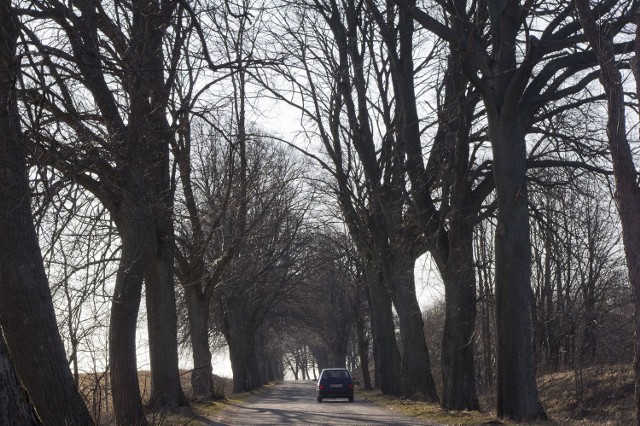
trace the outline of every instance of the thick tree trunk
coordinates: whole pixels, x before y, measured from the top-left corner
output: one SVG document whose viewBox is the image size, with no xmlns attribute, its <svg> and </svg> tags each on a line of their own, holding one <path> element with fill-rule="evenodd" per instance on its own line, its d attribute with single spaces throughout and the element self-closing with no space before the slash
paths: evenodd
<svg viewBox="0 0 640 426">
<path fill-rule="evenodd" d="M 109 349 L 111 384 L 113 391 L 113 398 L 114 410 L 117 425 L 146 424 L 142 403 L 138 378 L 136 352 L 136 337 L 138 313 L 141 299 L 141 294 L 144 272 L 146 238 L 144 228 L 131 218 L 121 219 L 115 217 L 122 243 L 121 260 L 117 274 L 111 312 L 111 318 L 109 330 Z"/>
<path fill-rule="evenodd" d="M 494 310 L 490 308 L 489 304 L 493 297 L 490 279 L 486 276 L 488 275 L 485 271 L 481 270 L 478 276 L 479 278 L 478 286 L 479 292 L 479 300 L 483 301 L 480 306 L 482 349 L 483 355 L 481 369 L 482 379 L 481 386 L 483 390 L 487 390 L 492 386 L 494 382 L 493 378 L 494 364 L 493 365 L 495 347 L 493 343 L 492 332 L 493 316 Z M 481 256 L 478 260 L 479 263 L 487 265 L 489 262 L 485 261 L 486 257 L 484 247 L 481 247 Z M 484 242 L 480 243 L 484 246 Z"/>
<path fill-rule="evenodd" d="M 154 1 L 132 2 L 132 42 L 131 51 L 135 73 L 132 82 L 129 130 L 127 145 L 129 158 L 133 167 L 137 166 L 144 179 L 144 198 L 146 202 L 140 222 L 147 225 L 146 261 L 144 274 L 147 315 L 149 334 L 149 350 L 152 381 L 151 404 L 154 409 L 173 408 L 187 404 L 181 388 L 178 365 L 177 330 L 177 320 L 173 274 L 175 237 L 173 226 L 173 214 L 174 210 L 169 148 L 174 134 L 167 121 L 168 85 L 173 82 L 166 80 L 165 54 L 163 48 L 166 30 L 171 23 L 173 11 L 178 3 Z"/>
<path fill-rule="evenodd" d="M 490 136 L 493 150 L 494 164 L 493 170 L 498 204 L 498 213 L 495 237 L 496 281 L 497 371 L 498 388 L 497 393 L 497 412 L 499 417 L 506 417 L 518 421 L 528 421 L 547 417 L 538 397 L 535 373 L 535 362 L 533 349 L 531 315 L 531 261 L 528 206 L 528 197 L 526 185 L 526 146 L 518 113 L 505 112 L 498 119 L 500 123 L 490 122 Z"/>
<path fill-rule="evenodd" d="M 441 405 L 446 409 L 463 410 L 479 410 L 479 405 L 475 384 L 474 351 L 474 337 L 476 310 L 476 292 L 475 271 L 473 267 L 473 227 L 469 224 L 461 223 L 462 216 L 458 215 L 457 220 L 453 220 L 450 226 L 449 239 L 450 253 L 447 265 L 441 268 L 441 273 L 445 287 L 445 320 L 442 345 L 442 367 L 443 385 Z"/>
<path fill-rule="evenodd" d="M 149 201 L 149 216 L 154 220 L 149 224 L 150 250 L 145 272 L 145 290 L 149 337 L 150 362 L 152 375 L 151 404 L 153 408 L 174 408 L 187 404 L 181 385 L 178 364 L 177 318 L 174 276 L 174 258 L 175 236 L 173 221 L 174 208 L 172 186 L 169 168 L 169 149 L 171 134 L 163 109 L 157 108 L 162 110 L 163 114 L 152 114 L 146 127 L 148 134 L 143 135 L 144 141 L 150 151 L 143 161 L 143 166 L 146 171 L 147 186 Z M 161 52 L 161 45 L 159 40 L 157 48 Z M 164 81 L 159 76 L 158 81 Z"/>
<path fill-rule="evenodd" d="M 383 394 L 402 396 L 401 375 L 401 358 L 396 339 L 392 310 L 392 302 L 388 292 L 382 284 L 380 271 L 370 263 L 367 267 L 367 280 L 369 291 L 375 348 L 374 352 L 376 365 L 376 386 Z"/>
<path fill-rule="evenodd" d="M 363 378 L 363 388 L 366 390 L 371 390 L 372 386 L 369 368 L 369 360 L 368 349 L 369 351 L 365 330 L 365 320 L 361 316 L 355 320 L 357 321 L 355 325 L 359 360 L 360 362 L 361 373 Z"/>
<path fill-rule="evenodd" d="M 399 319 L 402 350 L 402 362 L 401 366 L 403 396 L 413 399 L 437 402 L 438 398 L 434 380 L 432 374 L 428 350 L 425 339 L 423 319 L 415 291 L 415 281 L 414 277 L 415 259 L 412 255 L 396 254 L 392 259 L 387 271 L 383 275 L 384 279 L 388 277 L 390 286 L 393 290 L 393 299 Z"/>
<path fill-rule="evenodd" d="M 27 392 L 23 387 L 21 382 L 18 376 L 10 356 L 3 336 L 0 329 L 0 383 L 3 383 L 0 387 L 0 425 L 14 425 L 18 426 L 27 425 L 40 425 L 42 424 L 33 406 Z M 0 3 L 0 8 L 4 7 Z"/>
<path fill-rule="evenodd" d="M 246 323 L 245 314 L 238 310 L 232 309 L 228 309 L 225 315 L 227 330 L 225 330 L 225 335 L 229 348 L 230 359 L 233 375 L 233 390 L 235 393 L 248 392 L 262 385 L 256 354 L 254 327 Z"/>
<path fill-rule="evenodd" d="M 212 362 L 212 357 L 209 345 L 208 324 L 208 305 L 206 302 L 204 294 L 199 290 L 199 282 L 185 286 L 185 295 L 187 307 L 193 359 L 193 369 L 191 377 L 191 383 L 195 398 L 210 399 L 214 397 L 214 390 Z"/>
<path fill-rule="evenodd" d="M 73 378 L 68 366 L 64 347 L 57 327 L 54 309 L 35 230 L 31 210 L 25 154 L 19 123 L 14 83 L 18 72 L 19 62 L 15 59 L 16 43 L 18 35 L 17 22 L 9 1 L 1 0 L 0 5 L 0 94 L 0 319 L 8 346 L 15 362 L 15 366 L 43 421 L 52 425 L 77 424 L 93 424 L 92 419 L 74 384 Z"/>
<path fill-rule="evenodd" d="M 430 159 L 432 166 L 437 158 L 447 159 L 448 169 L 439 172 L 445 179 L 445 190 L 451 192 L 451 204 L 449 213 L 448 232 L 440 227 L 441 237 L 432 240 L 430 250 L 438 265 L 445 288 L 445 320 L 441 354 L 442 366 L 443 392 L 441 404 L 445 409 L 474 410 L 479 409 L 475 383 L 474 337 L 476 310 L 476 288 L 473 249 L 473 229 L 477 220 L 479 204 L 474 206 L 472 185 L 469 181 L 470 132 L 472 117 L 478 98 L 467 95 L 468 83 L 462 69 L 458 51 L 452 45 L 444 81 L 445 99 L 440 114 L 440 123 L 436 139 L 438 146 Z"/>
<path fill-rule="evenodd" d="M 150 362 L 152 375 L 151 404 L 153 408 L 174 408 L 187 404 L 181 385 L 178 364 L 177 321 L 175 292 L 173 277 L 173 248 L 168 246 L 173 244 L 173 233 L 156 236 L 157 246 L 156 254 L 147 265 L 147 270 L 145 274 L 145 289 L 149 335 Z"/>
<path fill-rule="evenodd" d="M 311 348 L 311 350 L 316 362 L 319 370 L 332 367 L 331 363 L 329 359 L 329 354 L 325 347 L 321 346 L 315 346 Z"/>
</svg>

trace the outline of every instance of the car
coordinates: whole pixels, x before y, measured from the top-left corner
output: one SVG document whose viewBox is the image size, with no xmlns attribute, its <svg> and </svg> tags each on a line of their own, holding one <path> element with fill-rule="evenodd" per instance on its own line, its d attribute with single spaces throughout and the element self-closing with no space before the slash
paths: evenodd
<svg viewBox="0 0 640 426">
<path fill-rule="evenodd" d="M 317 400 L 320 404 L 324 398 L 346 398 L 352 403 L 354 399 L 354 385 L 352 377 L 349 371 L 345 368 L 326 368 L 321 371 L 317 384 Z"/>
</svg>

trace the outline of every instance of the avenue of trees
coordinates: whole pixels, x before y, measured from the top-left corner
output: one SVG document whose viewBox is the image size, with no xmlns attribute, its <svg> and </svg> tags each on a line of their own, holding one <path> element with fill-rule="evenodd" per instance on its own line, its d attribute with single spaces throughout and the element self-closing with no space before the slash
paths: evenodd
<svg viewBox="0 0 640 426">
<path fill-rule="evenodd" d="M 344 366 L 354 370 L 367 390 L 435 403 L 449 410 L 494 409 L 499 417 L 521 422 L 546 419 L 535 374 L 569 369 L 579 376 L 586 366 L 610 363 L 633 364 L 640 425 L 640 337 L 640 288 L 640 195 L 637 144 L 640 134 L 640 2 L 633 0 L 516 1 L 406 0 L 176 1 L 0 0 L 0 383 L 0 424 L 146 424 L 149 414 L 223 396 L 214 381 L 213 358 L 222 345 L 228 350 L 235 392 L 246 392 L 289 374 L 296 379 L 313 379 L 323 367 Z M 417 291 L 416 262 L 426 257 L 443 289 L 443 299 L 425 306 Z M 495 407 L 480 407 L 480 394 L 495 392 Z M 180 364 L 188 358 L 190 386 L 183 386 Z M 150 370 L 149 392 L 141 391 L 140 370 Z"/>
</svg>

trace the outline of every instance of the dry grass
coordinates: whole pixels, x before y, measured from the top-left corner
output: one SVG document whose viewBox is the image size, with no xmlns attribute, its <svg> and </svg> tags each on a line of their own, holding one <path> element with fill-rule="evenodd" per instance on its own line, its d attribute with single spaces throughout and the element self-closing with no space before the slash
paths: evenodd
<svg viewBox="0 0 640 426">
<path fill-rule="evenodd" d="M 626 425 L 635 423 L 634 390 L 634 378 L 632 365 L 610 365 L 608 366 L 597 366 L 586 368 L 579 374 L 569 371 L 548 374 L 541 377 L 538 382 L 542 401 L 549 415 L 563 425 Z"/>
<path fill-rule="evenodd" d="M 230 404 L 238 404 L 253 395 L 264 393 L 270 388 L 276 385 L 276 383 L 268 384 L 253 391 L 239 394 L 231 393 L 232 382 L 227 378 L 229 387 L 229 397 L 212 402 L 193 402 L 190 407 L 183 408 L 176 412 L 173 412 L 163 416 L 156 416 L 156 418 L 149 418 L 151 424 L 164 426 L 199 425 L 205 425 L 210 424 L 210 420 L 213 419 Z"/>
<path fill-rule="evenodd" d="M 573 371 L 561 372 L 543 375 L 538 381 L 541 399 L 549 417 L 550 421 L 534 423 L 541 425 L 627 425 L 635 423 L 634 390 L 633 371 L 631 365 L 616 365 L 585 368 L 579 376 Z M 497 421 L 495 412 L 451 411 L 442 409 L 439 405 L 414 401 L 383 395 L 376 391 L 358 391 L 358 397 L 371 401 L 408 416 L 447 425 L 472 425 L 497 423 L 511 425 L 516 424 L 505 420 Z M 489 408 L 495 407 L 495 394 L 491 393 L 481 396 L 481 406 Z"/>
<path fill-rule="evenodd" d="M 219 399 L 213 402 L 201 403 L 192 399 L 190 380 L 191 376 L 189 371 L 182 371 L 180 377 L 181 384 L 187 398 L 192 402 L 191 407 L 180 408 L 177 412 L 149 412 L 148 419 L 152 424 L 163 424 L 167 425 L 200 424 L 197 419 L 212 417 L 224 408 L 224 396 L 232 394 L 233 383 L 231 379 L 222 377 L 214 376 L 214 386 Z M 111 389 L 108 374 L 100 373 L 81 376 L 79 388 L 96 423 L 100 425 L 110 425 L 115 424 L 113 413 L 113 404 L 111 396 Z M 150 401 L 151 380 L 149 371 L 139 371 L 138 376 L 143 403 L 146 407 Z"/>
<path fill-rule="evenodd" d="M 444 410 L 437 404 L 413 401 L 381 394 L 377 391 L 366 391 L 360 390 L 356 393 L 358 398 L 370 401 L 383 406 L 391 410 L 407 416 L 448 425 L 471 425 L 487 423 L 496 418 L 492 413 L 487 413 L 468 411 L 461 412 Z"/>
</svg>

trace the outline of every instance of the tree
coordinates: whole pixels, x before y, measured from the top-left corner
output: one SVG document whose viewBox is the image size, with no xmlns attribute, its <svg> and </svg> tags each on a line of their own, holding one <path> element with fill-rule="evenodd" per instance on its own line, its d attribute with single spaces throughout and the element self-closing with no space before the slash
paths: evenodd
<svg viewBox="0 0 640 426">
<path fill-rule="evenodd" d="M 16 377 L 11 371 L 6 348 L 4 342 L 5 338 L 15 361 L 16 368 L 44 422 L 48 424 L 93 424 L 92 420 L 86 407 L 74 384 L 56 322 L 51 296 L 36 235 L 31 211 L 26 162 L 26 153 L 18 117 L 16 89 L 15 85 L 19 64 L 16 54 L 19 22 L 9 1 L 1 1 L 0 6 L 0 33 L 3 41 L 0 45 L 0 232 L 0 321 L 4 335 L 0 340 L 2 368 L 14 385 L 5 387 L 9 390 L 16 389 Z M 0 410 L 5 415 L 10 411 Z"/>
<path fill-rule="evenodd" d="M 479 92 L 483 100 L 492 150 L 492 167 L 497 197 L 497 225 L 495 234 L 496 280 L 497 359 L 498 387 L 497 410 L 499 416 L 520 420 L 530 420 L 546 417 L 536 389 L 531 326 L 531 263 L 527 181 L 527 135 L 537 120 L 574 106 L 570 102 L 543 113 L 543 108 L 552 106 L 554 101 L 579 93 L 596 76 L 590 71 L 594 64 L 593 54 L 577 48 L 575 42 L 579 27 L 576 21 L 569 19 L 574 5 L 558 2 L 558 7 L 541 9 L 537 4 L 527 4 L 526 8 L 518 1 L 504 0 L 470 5 L 462 1 L 450 2 L 442 6 L 446 22 L 441 22 L 410 0 L 397 0 L 399 4 L 422 26 L 450 43 L 460 54 L 461 66 L 469 80 Z M 533 25 L 528 16 L 546 14 L 544 24 L 539 27 Z"/>
<path fill-rule="evenodd" d="M 275 96 L 300 110 L 304 118 L 314 124 L 314 130 L 308 132 L 318 139 L 328 161 L 315 157 L 334 180 L 330 186 L 335 194 L 346 222 L 362 256 L 368 284 L 373 318 L 377 382 L 383 392 L 435 401 L 437 395 L 432 375 L 427 347 L 424 339 L 422 318 L 415 294 L 413 270 L 417 256 L 424 250 L 403 195 L 406 182 L 401 156 L 395 155 L 396 135 L 394 125 L 392 83 L 388 74 L 386 52 L 378 54 L 376 40 L 371 31 L 371 18 L 360 19 L 360 5 L 355 2 L 338 3 L 317 1 L 311 7 L 300 5 L 287 12 L 299 17 L 300 27 L 286 29 L 291 45 L 284 47 L 290 50 L 292 62 L 288 69 L 280 70 L 285 78 L 294 85 L 299 101 L 272 90 Z M 392 302 L 396 309 L 400 323 L 400 341 L 403 357 L 397 347 L 391 307 Z M 375 97 L 381 97 L 380 107 L 369 109 Z M 291 71 L 300 67 L 300 74 Z"/>
<path fill-rule="evenodd" d="M 445 286 L 445 329 L 442 342 L 442 360 L 443 392 L 441 404 L 448 409 L 479 409 L 475 386 L 473 335 L 476 311 L 476 294 L 472 244 L 474 227 L 481 219 L 482 204 L 493 188 L 493 183 L 485 164 L 475 164 L 475 154 L 479 144 L 472 149 L 472 130 L 475 124 L 473 118 L 479 98 L 477 91 L 469 90 L 469 83 L 460 66 L 459 52 L 452 48 L 445 63 L 441 87 L 444 91 L 441 101 L 438 93 L 437 130 L 432 140 L 427 163 L 423 161 L 425 143 L 423 139 L 416 86 L 417 68 L 425 65 L 414 65 L 414 43 L 419 44 L 418 34 L 410 15 L 401 9 L 397 11 L 389 8 L 384 16 L 374 1 L 368 1 L 368 6 L 375 16 L 381 36 L 389 52 L 390 71 L 396 96 L 395 117 L 392 127 L 397 134 L 394 148 L 397 158 L 403 159 L 402 165 L 410 183 L 408 204 L 413 214 L 412 220 L 422 234 L 423 243 L 435 261 Z"/>
<path fill-rule="evenodd" d="M 304 231 L 303 222 L 308 202 L 302 197 L 302 170 L 300 165 L 296 165 L 290 153 L 279 147 L 270 145 L 267 139 L 252 134 L 247 141 L 247 210 L 245 233 L 238 246 L 236 254 L 224 272 L 219 283 L 214 290 L 211 313 L 218 330 L 223 334 L 229 347 L 235 392 L 249 391 L 263 384 L 259 361 L 270 361 L 268 357 L 261 357 L 260 347 L 269 347 L 269 342 L 264 337 L 269 329 L 268 318 L 284 301 L 290 289 L 299 283 L 299 277 L 302 273 L 301 260 L 305 255 L 308 236 Z M 236 216 L 228 215 L 222 222 L 211 239 L 213 252 L 233 238 Z M 229 174 L 230 185 L 237 185 L 239 176 Z M 210 168 L 219 170 L 223 168 L 220 164 L 208 164 Z M 221 205 L 212 197 L 211 206 Z M 218 257 L 214 255 L 208 261 L 215 261 Z M 222 160 L 229 158 L 223 155 Z"/>
<path fill-rule="evenodd" d="M 195 110 L 194 106 L 198 96 L 207 93 L 198 88 L 192 72 L 187 73 L 191 79 L 180 99 L 182 113 L 176 114 L 181 131 L 173 150 L 179 168 L 186 209 L 190 226 L 179 245 L 178 262 L 181 280 L 185 288 L 185 299 L 189 315 L 190 333 L 194 363 L 194 370 L 191 380 L 195 395 L 201 397 L 211 397 L 213 393 L 211 362 L 208 337 L 208 320 L 214 288 L 219 284 L 223 273 L 235 255 L 245 231 L 247 211 L 247 163 L 246 144 L 250 137 L 247 133 L 247 86 L 248 68 L 254 66 L 259 61 L 251 55 L 259 29 L 261 10 L 247 1 L 236 4 L 226 3 L 222 11 L 212 10 L 205 14 L 205 20 L 209 20 L 220 42 L 213 47 L 228 65 L 229 75 L 226 82 L 231 89 L 231 95 L 224 94 L 230 110 L 227 124 L 222 124 L 220 119 L 212 119 L 209 113 Z M 216 135 L 209 141 L 200 141 L 200 143 L 229 143 L 228 157 L 222 168 L 229 176 L 217 176 L 222 181 L 228 182 L 229 186 L 219 185 L 222 192 L 216 200 L 217 206 L 208 204 L 206 213 L 200 211 L 193 186 L 191 158 L 193 140 L 191 116 L 199 116 L 214 127 Z M 229 221 L 234 218 L 228 242 L 211 251 L 217 242 L 210 244 L 218 226 Z M 194 66 L 188 61 L 187 69 Z M 207 266 L 207 250 L 210 258 Z M 203 215 L 210 216 L 205 221 Z M 205 26 L 199 21 L 199 27 Z M 202 167 L 211 167 L 211 163 Z M 214 184 L 210 188 L 218 186 Z"/>
<path fill-rule="evenodd" d="M 637 17 L 639 5 L 634 1 L 625 2 L 613 12 L 619 11 L 618 20 L 609 16 L 611 6 L 605 2 L 597 2 L 597 15 L 587 0 L 576 0 L 575 4 L 585 36 L 596 55 L 600 69 L 599 78 L 605 94 L 607 104 L 608 120 L 606 128 L 616 185 L 616 200 L 623 231 L 623 241 L 625 249 L 629 277 L 634 299 L 635 356 L 634 361 L 636 396 L 636 410 L 637 421 L 640 426 L 640 214 L 640 188 L 638 184 L 638 174 L 627 135 L 623 80 L 618 65 L 614 40 L 617 32 L 607 29 L 610 25 L 621 26 Z M 635 60 L 636 83 L 640 85 L 638 78 L 638 56 Z M 640 42 L 640 37 L 636 37 L 636 56 Z M 640 95 L 640 90 L 635 94 Z"/>
<path fill-rule="evenodd" d="M 175 134 L 167 119 L 168 105 L 175 80 L 177 64 L 185 34 L 183 9 L 174 1 L 138 2 L 110 5 L 91 2 L 79 2 L 73 6 L 53 0 L 49 2 L 36 2 L 20 12 L 35 19 L 26 26 L 29 41 L 38 53 L 44 68 L 30 67 L 25 74 L 32 87 L 25 91 L 27 113 L 36 122 L 30 137 L 43 143 L 37 146 L 46 154 L 39 159 L 50 164 L 94 194 L 108 210 L 117 227 L 122 243 L 121 259 L 112 306 L 110 330 L 111 371 L 117 421 L 121 424 L 144 421 L 137 376 L 135 332 L 143 282 L 145 286 L 152 379 L 152 406 L 157 407 L 174 407 L 186 403 L 179 380 L 173 271 L 174 264 L 173 192 L 169 150 Z M 46 22 L 57 26 L 59 39 L 53 37 L 33 22 Z M 58 130 L 69 136 L 63 139 L 56 137 Z"/>
<path fill-rule="evenodd" d="M 229 266 L 242 240 L 247 212 L 245 139 L 239 140 L 217 131 L 210 135 L 202 135 L 200 131 L 185 127 L 175 150 L 182 184 L 187 221 L 178 225 L 176 273 L 183 287 L 188 316 L 189 329 L 194 365 L 191 381 L 195 397 L 210 398 L 214 396 L 211 361 L 212 357 L 209 345 L 209 325 L 212 300 L 216 286 L 220 284 L 224 272 Z M 189 156 L 193 142 L 201 145 L 195 149 L 200 158 L 194 162 Z M 226 225 L 228 232 L 223 240 L 216 239 L 223 235 L 219 229 Z M 202 190 L 194 191 L 194 185 Z M 184 123 L 189 127 L 194 124 Z"/>
</svg>

